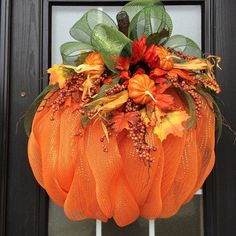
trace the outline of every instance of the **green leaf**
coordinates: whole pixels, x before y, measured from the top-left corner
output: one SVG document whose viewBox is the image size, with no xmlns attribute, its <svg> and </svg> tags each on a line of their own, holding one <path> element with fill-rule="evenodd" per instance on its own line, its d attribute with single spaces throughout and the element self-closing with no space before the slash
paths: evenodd
<svg viewBox="0 0 236 236">
<path fill-rule="evenodd" d="M 181 89 L 178 89 L 177 91 L 180 97 L 185 104 L 188 109 L 189 115 L 190 117 L 188 121 L 187 120 L 186 129 L 188 129 L 196 126 L 196 107 L 195 102 L 191 95 L 187 92 Z"/>
<path fill-rule="evenodd" d="M 173 27 L 171 19 L 164 7 L 164 6 L 159 5 L 157 6 L 149 6 L 142 9 L 139 13 L 135 15 L 130 23 L 129 28 L 129 37 L 132 39 L 140 39 L 142 35 L 146 35 L 147 37 L 152 34 L 157 33 L 161 33 L 164 29 L 168 31 L 170 36 L 171 35 Z"/>
<path fill-rule="evenodd" d="M 89 120 L 89 119 L 87 115 L 82 115 L 80 119 L 81 124 L 82 128 L 86 128 L 88 124 Z"/>
<path fill-rule="evenodd" d="M 48 85 L 38 96 L 33 102 L 26 112 L 24 116 L 24 128 L 27 135 L 29 137 L 31 130 L 33 121 L 35 114 L 36 113 L 39 106 L 47 94 L 55 88 L 59 87 L 58 86 L 58 83 L 57 83 L 53 85 Z"/>
<path fill-rule="evenodd" d="M 90 44 L 90 40 L 92 32 L 96 25 L 102 23 L 115 29 L 117 28 L 116 24 L 115 23 L 110 16 L 105 13 L 104 12 L 97 9 L 92 9 L 85 13 L 73 26 L 70 30 L 70 34 L 74 39 Z"/>
<path fill-rule="evenodd" d="M 223 117 L 220 109 L 217 103 L 213 97 L 209 92 L 205 91 L 202 89 L 198 89 L 197 92 L 201 95 L 202 95 L 203 99 L 204 97 L 207 102 L 210 100 L 212 102 L 215 115 L 216 121 L 216 126 L 217 134 L 216 141 L 218 142 L 220 138 L 222 133 L 223 121 Z M 209 103 L 210 109 L 211 107 Z"/>
<path fill-rule="evenodd" d="M 64 64 L 71 65 L 75 66 L 76 65 L 76 61 L 80 56 L 81 53 L 86 52 L 93 50 L 93 47 L 89 44 L 82 42 L 68 42 L 61 45 L 60 50 L 63 61 Z"/>
<path fill-rule="evenodd" d="M 116 64 L 117 59 L 120 55 L 125 56 L 131 55 L 132 41 L 123 34 L 117 30 L 109 26 L 102 24 L 100 24 L 95 27 L 91 36 L 91 40 L 92 44 L 96 51 L 99 51 L 106 65 L 111 71 L 116 72 L 115 66 Z"/>
<path fill-rule="evenodd" d="M 182 35 L 175 35 L 171 37 L 170 37 L 164 45 L 165 47 L 170 48 L 177 50 L 181 50 L 183 53 L 191 56 L 202 57 L 202 53 L 198 45 L 192 40 Z"/>
<path fill-rule="evenodd" d="M 130 22 L 134 17 L 134 16 L 140 12 L 143 8 L 150 6 L 161 6 L 163 5 L 161 1 L 159 0 L 135 0 L 128 2 L 122 9 L 122 10 L 127 12 L 129 16 Z"/>
</svg>

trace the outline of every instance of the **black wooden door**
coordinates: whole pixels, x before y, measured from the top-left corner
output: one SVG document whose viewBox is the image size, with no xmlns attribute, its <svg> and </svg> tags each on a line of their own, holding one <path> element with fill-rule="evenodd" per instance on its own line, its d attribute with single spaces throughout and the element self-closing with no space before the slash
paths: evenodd
<svg viewBox="0 0 236 236">
<path fill-rule="evenodd" d="M 49 63 L 50 40 L 48 36 L 50 31 L 50 9 L 53 4 L 62 4 L 63 0 L 1 0 L 0 57 L 0 172 L 1 179 L 0 235 L 15 236 L 46 236 L 48 229 L 48 197 L 35 181 L 28 163 L 27 154 L 27 140 L 21 123 L 17 128 L 17 123 L 30 103 L 48 81 L 45 71 Z M 223 90 L 221 96 L 223 113 L 230 125 L 236 129 L 236 79 L 234 73 L 234 55 L 236 55 L 236 0 L 204 0 L 176 1 L 165 1 L 166 4 L 200 4 L 204 13 L 202 19 L 204 27 L 203 41 L 206 51 L 220 55 L 223 59 L 222 65 L 223 71 L 216 73 Z M 204 227 L 206 236 L 236 236 L 236 149 L 233 144 L 234 138 L 228 128 L 224 128 L 221 140 L 217 147 L 216 165 L 212 174 L 208 179 L 204 187 Z M 65 1 L 69 4 L 78 4 L 77 0 Z M 110 1 L 110 4 L 121 4 L 121 1 Z M 80 3 L 88 4 L 88 1 Z"/>
</svg>

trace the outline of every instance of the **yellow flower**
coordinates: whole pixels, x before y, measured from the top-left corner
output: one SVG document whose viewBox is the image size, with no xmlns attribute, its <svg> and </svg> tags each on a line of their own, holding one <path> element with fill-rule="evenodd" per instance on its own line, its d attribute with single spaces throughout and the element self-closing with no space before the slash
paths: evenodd
<svg viewBox="0 0 236 236">
<path fill-rule="evenodd" d="M 56 65 L 52 65 L 54 66 L 48 69 L 48 73 L 50 74 L 50 83 L 48 84 L 53 84 L 58 83 L 60 88 L 63 88 L 65 84 L 66 79 L 66 75 L 64 70 L 64 66 L 63 65 L 59 65 L 55 64 Z"/>
</svg>

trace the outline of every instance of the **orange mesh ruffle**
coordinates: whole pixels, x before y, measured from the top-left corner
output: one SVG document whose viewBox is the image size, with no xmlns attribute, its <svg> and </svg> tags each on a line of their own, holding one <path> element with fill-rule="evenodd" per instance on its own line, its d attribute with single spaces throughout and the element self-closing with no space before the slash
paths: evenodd
<svg viewBox="0 0 236 236">
<path fill-rule="evenodd" d="M 202 117 L 198 119 L 196 128 L 187 130 L 181 138 L 170 135 L 162 142 L 149 131 L 148 142 L 156 146 L 158 150 L 152 154 L 155 160 L 150 169 L 136 156 L 132 141 L 126 136 L 128 132 L 124 131 L 117 136 L 112 136 L 107 144 L 108 152 L 104 152 L 100 140 L 104 133 L 99 121 L 89 125 L 81 136 L 77 134 L 80 129 L 80 113 L 71 106 L 67 106 L 61 111 L 56 113 L 54 120 L 50 120 L 50 109 L 46 108 L 40 112 L 36 113 L 33 124 L 28 147 L 29 161 L 36 179 L 54 201 L 64 208 L 65 213 L 71 220 L 80 220 L 86 218 L 94 218 L 106 221 L 113 217 L 119 226 L 124 226 L 134 221 L 140 216 L 150 219 L 168 217 L 174 215 L 182 205 L 191 199 L 195 192 L 199 189 L 210 172 L 214 164 L 214 134 L 215 130 L 214 119 L 214 113 L 203 100 Z"/>
</svg>

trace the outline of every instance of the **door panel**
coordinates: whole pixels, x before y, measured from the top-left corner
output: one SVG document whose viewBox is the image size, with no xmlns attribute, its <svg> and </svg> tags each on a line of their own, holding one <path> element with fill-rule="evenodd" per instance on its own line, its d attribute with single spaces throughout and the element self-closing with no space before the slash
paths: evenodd
<svg viewBox="0 0 236 236">
<path fill-rule="evenodd" d="M 159 219 L 155 221 L 155 228 L 151 226 L 151 230 L 149 230 L 150 225 L 149 221 L 142 218 L 140 218 L 135 222 L 123 228 L 118 227 L 112 219 L 107 223 L 103 223 L 101 232 L 103 236 L 150 236 L 192 236 L 203 236 L 203 205 L 202 201 L 203 201 L 202 195 L 195 195 L 192 201 L 187 204 L 181 208 L 177 215 L 169 219 Z M 67 219 L 64 215 L 63 209 L 62 209 L 57 206 L 52 202 L 50 202 L 49 209 L 49 221 L 48 230 L 49 236 L 93 236 L 100 232 L 96 224 L 95 220 L 85 220 L 78 222 L 72 222 Z M 155 235 L 151 233 L 155 231 Z"/>
<path fill-rule="evenodd" d="M 61 64 L 61 58 L 59 49 L 62 44 L 69 41 L 73 41 L 73 38 L 70 36 L 69 31 L 76 21 L 80 19 L 84 13 L 91 9 L 96 8 L 102 10 L 112 17 L 115 22 L 116 20 L 116 14 L 121 10 L 121 6 L 92 6 L 90 3 L 89 6 L 79 6 L 79 2 L 77 6 L 52 6 L 51 17 L 51 30 L 50 34 L 51 42 L 51 64 Z M 156 220 L 155 225 L 155 231 L 157 236 L 203 236 L 203 230 L 202 191 L 199 191 L 197 196 L 188 204 L 182 208 L 178 215 L 167 220 Z M 172 19 L 173 23 L 173 31 L 172 35 L 178 34 L 182 34 L 192 39 L 201 47 L 202 31 L 202 12 L 201 5 L 173 5 L 169 6 L 165 6 Z M 84 236 L 94 235 L 95 231 L 98 231 L 95 221 L 91 220 L 85 220 L 81 222 L 71 222 L 64 216 L 63 211 L 50 200 L 49 203 L 49 223 L 48 228 L 49 236 L 62 236 L 66 234 L 69 236 L 79 235 Z M 140 236 L 149 236 L 149 221 L 141 218 L 132 224 L 122 229 L 116 226 L 113 220 L 102 224 L 102 235 L 105 236 L 115 235 Z"/>
<path fill-rule="evenodd" d="M 51 11 L 54 6 L 78 6 L 78 2 L 85 7 L 89 4 L 113 6 L 117 6 L 124 3 L 113 0 L 100 2 L 72 0 L 68 1 L 58 0 L 1 0 L 0 41 L 0 173 L 1 180 L 0 189 L 0 236 L 48 236 L 48 228 L 58 230 L 58 222 L 64 222 L 65 218 L 61 215 L 62 221 L 58 220 L 57 215 L 64 212 L 52 213 L 61 209 L 48 207 L 48 197 L 35 181 L 28 163 L 27 154 L 27 138 L 24 133 L 22 122 L 18 122 L 31 102 L 48 82 L 46 70 L 51 63 Z M 236 118 L 235 94 L 236 83 L 234 72 L 235 63 L 232 56 L 236 54 L 235 40 L 236 36 L 235 26 L 236 18 L 236 0 L 165 0 L 166 5 L 192 5 L 192 7 L 201 6 L 203 31 L 202 39 L 204 51 L 220 55 L 223 59 L 222 66 L 223 70 L 217 73 L 217 77 L 220 82 L 223 91 L 219 98 L 223 101 L 223 113 L 235 130 Z M 228 129 L 224 129 L 222 138 L 217 147 L 216 165 L 212 175 L 208 179 L 205 185 L 203 194 L 204 228 L 204 236 L 236 236 L 236 226 L 235 222 L 236 216 L 236 150 L 232 143 L 234 138 Z M 187 224 L 187 220 L 179 221 L 175 217 L 169 220 L 157 220 L 156 225 L 157 235 L 168 232 L 175 235 L 181 231 L 183 222 Z M 102 227 L 104 234 L 115 229 L 112 221 Z M 148 222 L 141 221 L 135 222 L 139 224 L 146 235 L 148 228 Z M 200 213 L 189 213 L 197 217 L 193 220 L 198 228 L 200 223 L 196 218 L 201 220 Z M 201 200 L 197 200 L 196 211 L 201 211 Z M 57 216 L 48 221 L 48 212 L 49 208 L 51 213 Z M 71 229 L 71 224 L 78 226 L 79 222 L 69 222 L 67 229 Z M 95 222 L 93 221 L 91 229 L 94 236 L 95 228 Z M 187 215 L 180 212 L 180 216 Z M 186 226 L 186 233 L 190 227 Z M 136 228 L 131 225 L 129 229 Z M 189 209 L 193 207 L 185 206 Z M 75 232 L 79 233 L 77 228 Z"/>
<path fill-rule="evenodd" d="M 52 64 L 55 63 L 61 63 L 61 58 L 59 49 L 62 44 L 69 41 L 74 40 L 70 35 L 69 31 L 76 21 L 80 19 L 83 14 L 89 10 L 94 8 L 98 8 L 109 14 L 113 19 L 116 23 L 116 14 L 121 10 L 121 6 L 93 6 L 53 6 L 51 15 L 52 19 L 51 30 L 51 60 Z M 166 6 L 166 9 L 170 15 L 172 19 L 173 25 L 173 31 L 172 35 L 181 34 L 186 36 L 192 39 L 201 47 L 202 34 L 202 16 L 201 5 L 174 5 L 172 6 Z"/>
</svg>

